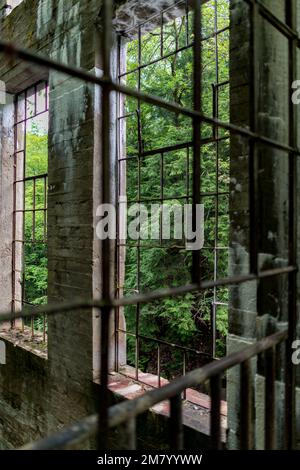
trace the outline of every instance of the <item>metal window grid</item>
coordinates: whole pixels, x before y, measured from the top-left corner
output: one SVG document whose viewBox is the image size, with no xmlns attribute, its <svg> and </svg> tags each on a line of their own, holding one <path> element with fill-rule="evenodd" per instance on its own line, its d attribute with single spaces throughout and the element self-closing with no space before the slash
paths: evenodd
<svg viewBox="0 0 300 470">
<path fill-rule="evenodd" d="M 249 176 L 250 180 L 250 213 L 252 224 L 250 228 L 251 260 L 251 273 L 217 280 L 200 282 L 196 271 L 192 284 L 141 294 L 126 298 L 117 299 L 111 298 L 110 271 L 110 240 L 103 242 L 103 260 L 101 271 L 104 283 L 102 301 L 85 300 L 78 302 L 25 309 L 18 315 L 23 318 L 35 316 L 45 312 L 49 315 L 93 307 L 101 310 L 101 392 L 99 398 L 99 411 L 97 415 L 86 418 L 74 427 L 67 428 L 57 435 L 26 448 L 62 448 L 80 441 L 97 432 L 100 450 L 108 447 L 108 429 L 126 422 L 129 438 L 129 448 L 135 448 L 135 420 L 138 415 L 164 399 L 171 400 L 171 424 L 175 434 L 171 431 L 171 448 L 180 450 L 183 446 L 182 437 L 182 419 L 180 394 L 188 387 L 212 379 L 211 430 L 211 441 L 214 448 L 220 448 L 220 377 L 229 369 L 237 365 L 241 366 L 241 448 L 252 448 L 253 431 L 251 412 L 251 388 L 250 359 L 268 351 L 266 382 L 266 390 L 274 396 L 275 384 L 274 369 L 276 346 L 284 342 L 287 350 L 285 368 L 286 373 L 285 402 L 286 415 L 285 424 L 285 446 L 288 450 L 294 447 L 295 431 L 295 368 L 290 364 L 289 355 L 296 331 L 297 309 L 296 302 L 297 286 L 296 237 L 297 221 L 296 198 L 297 158 L 300 154 L 296 139 L 297 120 L 294 107 L 290 101 L 290 143 L 285 144 L 260 134 L 256 124 L 257 115 L 253 115 L 252 129 L 248 129 L 205 116 L 201 112 L 201 96 L 200 92 L 201 76 L 201 37 L 199 31 L 201 20 L 200 1 L 194 1 L 195 19 L 194 66 L 195 110 L 188 109 L 114 82 L 111 77 L 110 65 L 112 4 L 109 0 L 104 0 L 102 12 L 102 51 L 104 75 L 100 78 L 76 68 L 68 66 L 16 47 L 0 40 L 0 50 L 4 53 L 75 77 L 102 87 L 103 164 L 102 199 L 105 203 L 110 203 L 110 186 L 109 182 L 110 168 L 110 92 L 117 92 L 176 113 L 191 117 L 194 123 L 195 172 L 199 171 L 199 153 L 201 148 L 200 129 L 201 123 L 206 123 L 228 131 L 232 134 L 247 138 L 251 144 Z M 108 409 L 108 326 L 111 313 L 118 306 L 133 305 L 215 287 L 242 284 L 248 281 L 275 277 L 288 275 L 289 288 L 288 293 L 288 330 L 263 339 L 246 349 L 196 370 L 162 388 L 154 390 L 135 400 Z M 254 223 L 257 211 L 255 162 L 256 156 L 256 146 L 260 143 L 275 149 L 284 150 L 289 156 L 289 266 L 262 271 L 257 268 L 258 246 Z M 289 41 L 289 74 L 291 79 L 296 76 L 296 53 L 300 45 L 300 40 L 295 24 L 295 4 L 290 0 L 286 2 L 287 8 L 286 21 L 279 20 L 260 0 L 243 0 L 249 5 L 252 30 L 252 54 L 250 58 L 253 72 L 251 83 L 254 111 L 257 95 L 256 81 L 258 44 L 256 32 L 258 16 L 262 17 Z M 275 401 L 266 396 L 266 429 L 265 438 L 266 448 L 273 448 L 275 424 L 274 418 Z M 0 321 L 6 321 L 12 318 L 11 312 L 3 312 Z"/>
<path fill-rule="evenodd" d="M 13 174 L 14 178 L 13 189 L 13 229 L 12 284 L 12 312 L 16 318 L 17 313 L 23 305 L 33 305 L 28 298 L 26 290 L 26 274 L 27 270 L 26 247 L 40 246 L 44 251 L 47 246 L 47 207 L 48 173 L 28 175 L 27 142 L 27 134 L 30 126 L 37 119 L 47 119 L 49 98 L 47 82 L 41 81 L 16 95 L 15 102 L 14 147 L 14 165 Z M 40 319 L 42 323 L 42 338 L 45 343 L 47 336 L 46 318 L 43 314 Z M 31 318 L 30 325 L 32 339 L 37 332 L 35 328 L 34 318 Z M 30 218 L 31 232 L 30 238 L 26 232 L 26 221 Z M 42 235 L 39 235 L 38 218 L 42 214 Z M 32 199 L 27 207 L 29 189 L 32 189 Z M 20 326 L 12 320 L 12 327 Z M 24 331 L 25 327 L 23 320 L 20 328 Z M 42 205 L 38 202 L 41 195 Z"/>
<path fill-rule="evenodd" d="M 193 160 L 193 141 L 170 143 L 163 146 L 151 145 L 151 149 L 145 150 L 143 140 L 142 101 L 137 99 L 136 108 L 133 112 L 126 111 L 126 99 L 119 93 L 117 122 L 118 142 L 118 212 L 122 211 L 122 206 L 123 186 L 127 187 L 133 183 L 127 173 L 127 165 L 136 165 L 137 198 L 131 200 L 127 198 L 127 204 L 146 204 L 154 203 L 163 204 L 167 201 L 191 204 L 196 193 L 198 201 L 204 204 L 208 201 L 213 205 L 214 219 L 214 228 L 213 239 L 205 240 L 204 252 L 213 253 L 213 279 L 217 282 L 219 253 L 228 254 L 228 247 L 220 242 L 219 232 L 220 200 L 228 201 L 229 191 L 219 190 L 220 173 L 221 145 L 229 141 L 229 134 L 222 135 L 216 125 L 210 129 L 209 136 L 202 135 L 200 145 L 213 147 L 215 164 L 214 173 L 215 191 L 200 190 L 201 178 L 199 173 L 194 179 L 195 189 L 191 180 Z M 192 50 L 194 46 L 191 28 L 191 12 L 188 1 L 180 0 L 174 5 L 133 26 L 120 34 L 118 44 L 118 83 L 122 84 L 132 77 L 139 92 L 147 85 L 147 79 L 143 77 L 143 73 L 156 64 L 165 64 L 167 60 Z M 140 380 L 140 341 L 155 345 L 157 352 L 157 365 L 158 387 L 161 383 L 161 363 L 162 347 L 182 352 L 182 374 L 187 372 L 187 357 L 188 353 L 210 360 L 216 357 L 216 345 L 217 335 L 216 318 L 218 308 L 229 306 L 218 298 L 218 289 L 215 285 L 211 294 L 210 311 L 210 350 L 197 349 L 167 341 L 163 336 L 151 337 L 141 333 L 142 307 L 137 303 L 136 308 L 135 332 L 120 328 L 120 311 L 116 308 L 115 317 L 115 346 L 116 370 L 122 374 L 123 370 L 119 363 L 119 338 L 129 336 L 135 338 L 135 379 Z M 162 239 L 162 218 L 160 214 L 159 240 L 155 243 L 142 243 L 140 238 L 135 242 L 118 240 L 117 265 L 117 297 L 122 296 L 126 282 L 126 262 L 123 258 L 127 249 L 136 252 L 136 268 L 137 274 L 136 291 L 141 292 L 141 264 L 146 251 L 158 249 L 167 254 L 167 249 Z M 218 1 L 212 3 L 213 11 L 213 31 L 201 37 L 202 46 L 212 40 L 214 49 L 213 56 L 214 81 L 208 84 L 211 88 L 211 113 L 214 118 L 218 118 L 221 98 L 219 92 L 229 87 L 229 80 L 220 80 L 219 69 L 219 37 L 229 32 L 229 4 L 227 25 L 219 27 Z M 169 154 L 179 151 L 185 151 L 185 189 L 184 194 L 172 190 L 171 183 L 166 180 L 166 161 Z M 157 170 L 159 174 L 160 194 L 152 198 L 142 196 L 142 166 L 150 159 L 157 159 Z M 172 23 L 165 18 L 172 8 L 182 12 L 179 36 L 173 40 L 175 44 L 167 47 L 168 29 Z M 134 122 L 130 121 L 127 127 L 136 127 L 137 141 L 136 152 L 127 153 L 127 144 L 126 121 L 132 118 Z M 127 69 L 125 48 L 129 37 L 133 42 L 139 65 Z M 155 45 L 159 51 L 150 61 L 144 52 L 147 42 L 153 34 L 157 37 Z M 186 250 L 183 242 L 174 240 L 173 244 L 180 250 Z M 192 90 L 193 77 L 185 77 Z M 210 262 L 205 260 L 201 262 L 211 269 Z M 229 98 L 226 104 L 229 113 Z M 226 176 L 229 181 L 229 167 Z M 203 78 L 198 78 L 202 86 Z M 166 277 L 169 273 L 166 267 L 165 271 Z M 229 164 L 229 154 L 226 159 Z M 192 122 L 189 127 L 192 131 Z"/>
</svg>

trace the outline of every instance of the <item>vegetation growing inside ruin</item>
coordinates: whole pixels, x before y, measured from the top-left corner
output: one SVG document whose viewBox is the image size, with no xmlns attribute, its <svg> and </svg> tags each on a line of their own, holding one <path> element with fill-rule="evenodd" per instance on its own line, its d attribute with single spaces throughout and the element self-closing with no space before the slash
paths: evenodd
<svg viewBox="0 0 300 470">
<path fill-rule="evenodd" d="M 24 240 L 26 241 L 24 248 L 24 267 L 25 267 L 23 279 L 24 298 L 25 302 L 34 305 L 40 305 L 47 302 L 47 279 L 48 275 L 47 266 L 47 246 L 45 242 L 46 233 L 45 229 L 46 215 L 42 209 L 45 207 L 45 188 L 43 179 L 38 179 L 35 184 L 35 188 L 32 180 L 25 182 L 25 209 L 29 210 L 33 209 L 34 199 L 35 192 L 35 212 L 25 212 Z M 26 177 L 36 176 L 46 174 L 48 170 L 48 138 L 47 134 L 43 133 L 38 127 L 33 125 L 31 131 L 26 134 Z M 35 329 L 42 329 L 43 323 L 43 318 L 39 317 L 35 319 Z"/>
<path fill-rule="evenodd" d="M 129 115 L 126 121 L 127 191 L 128 201 L 136 201 L 140 198 L 147 207 L 152 202 L 160 203 L 163 180 L 163 197 L 168 198 L 167 204 L 177 203 L 182 204 L 188 200 L 179 198 L 192 193 L 192 168 L 193 148 L 172 151 L 164 153 L 162 171 L 161 152 L 150 156 L 140 156 L 146 151 L 192 141 L 192 123 L 189 119 L 143 103 L 139 106 L 135 100 L 127 99 L 125 113 Z M 137 307 L 126 307 L 125 312 L 127 330 L 135 335 L 137 318 L 139 322 L 139 332 L 142 336 L 139 342 L 139 369 L 157 373 L 157 343 L 146 338 L 159 338 L 164 341 L 178 344 L 209 354 L 211 330 L 210 317 L 214 294 L 213 290 L 199 294 L 189 294 L 177 299 L 169 299 Z M 207 194 L 202 199 L 205 209 L 205 243 L 201 253 L 201 280 L 227 277 L 228 273 L 228 240 L 229 224 L 228 209 L 229 171 L 229 139 L 224 139 L 218 143 L 218 163 L 216 143 L 203 144 L 201 154 L 201 192 Z M 148 248 L 149 241 L 140 240 L 140 257 L 134 243 L 127 241 L 126 258 L 125 293 L 129 295 L 137 291 L 143 292 L 165 287 L 183 285 L 191 282 L 191 252 L 179 248 L 179 241 L 163 241 L 160 247 Z M 142 91 L 164 98 L 185 107 L 191 107 L 193 102 L 192 92 L 193 50 L 189 48 L 141 69 L 140 83 Z M 218 71 L 216 67 L 216 46 L 214 33 L 214 2 L 208 2 L 203 8 L 203 38 L 202 59 L 202 112 L 211 117 L 213 113 L 212 85 L 229 80 L 229 30 L 224 31 L 217 36 L 218 58 Z M 189 32 L 185 18 L 178 18 L 164 26 L 164 56 L 185 45 L 187 36 L 193 41 L 191 14 Z M 228 290 L 220 287 L 215 294 L 217 301 L 221 303 L 217 308 L 217 356 L 225 354 L 228 314 L 226 304 L 228 300 Z M 168 378 L 181 374 L 183 369 L 183 352 L 169 346 L 160 344 L 161 374 Z M 161 55 L 161 39 L 160 28 L 142 36 L 141 61 L 144 65 L 156 59 Z M 229 85 L 219 88 L 218 117 L 225 121 L 229 119 Z M 127 45 L 127 71 L 137 69 L 139 55 L 137 39 Z M 228 26 L 228 0 L 218 1 L 218 31 Z M 191 352 L 186 354 L 186 370 L 203 364 L 207 359 Z M 127 335 L 129 364 L 136 365 L 136 341 L 134 336 Z M 139 79 L 137 71 L 127 76 L 127 85 L 137 88 Z M 214 134 L 211 126 L 202 125 L 202 138 L 211 138 Z M 218 190 L 222 194 L 218 199 L 212 194 Z M 140 195 L 136 188 L 140 180 Z M 215 241 L 220 250 L 214 251 Z M 138 149 L 138 136 L 141 141 Z M 220 130 L 218 136 L 224 136 Z"/>
</svg>

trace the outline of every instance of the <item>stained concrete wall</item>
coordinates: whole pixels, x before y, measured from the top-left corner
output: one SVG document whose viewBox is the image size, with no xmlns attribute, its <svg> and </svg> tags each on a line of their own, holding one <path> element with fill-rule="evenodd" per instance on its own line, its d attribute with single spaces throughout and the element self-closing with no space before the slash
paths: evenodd
<svg viewBox="0 0 300 470">
<path fill-rule="evenodd" d="M 95 152 L 95 139 L 99 139 L 99 123 L 94 105 L 95 91 L 92 87 L 53 72 L 44 71 L 25 63 L 12 64 L 3 59 L 0 64 L 0 79 L 5 80 L 11 94 L 18 92 L 42 78 L 49 78 L 50 88 L 49 174 L 49 205 L 48 224 L 49 246 L 49 301 L 73 300 L 77 297 L 91 297 L 95 291 L 95 275 L 100 263 L 93 231 L 93 194 L 97 193 L 95 183 L 101 171 L 95 162 L 100 155 Z M 7 342 L 7 365 L 0 369 L 0 442 L 3 447 L 14 447 L 52 432 L 94 411 L 97 387 L 93 382 L 93 311 L 67 314 L 49 320 L 49 348 L 48 361 Z M 1 24 L 1 36 L 53 58 L 92 71 L 102 65 L 95 62 L 96 41 L 94 23 L 101 5 L 100 0 L 24 0 Z M 275 331 L 283 326 L 286 319 L 285 298 L 279 295 L 286 286 L 274 285 L 269 296 L 270 286 L 248 283 L 231 289 L 230 332 L 227 351 L 232 352 L 252 342 L 266 331 Z M 249 273 L 249 212 L 247 195 L 248 185 L 248 143 L 236 138 L 231 141 L 231 237 L 232 243 L 230 267 L 232 274 Z M 249 34 L 248 11 L 242 0 L 231 0 L 231 118 L 234 123 L 249 126 Z M 278 163 L 266 168 L 269 175 L 261 217 L 268 212 L 269 203 L 274 215 L 278 203 L 283 211 L 287 192 L 281 174 L 287 171 L 277 159 Z M 266 81 L 276 79 L 271 89 L 279 91 L 286 86 L 286 78 L 279 73 L 271 74 L 268 70 L 285 67 L 281 60 L 284 51 L 276 49 L 275 33 L 262 30 L 267 47 L 261 65 Z M 285 246 L 279 245 L 278 240 L 284 240 L 285 227 L 274 217 L 261 246 L 261 263 L 280 263 L 285 257 Z M 239 381 L 238 370 L 228 376 L 229 430 L 229 447 L 237 447 L 239 439 Z M 282 138 L 286 135 L 284 109 L 280 101 L 274 100 L 270 117 L 262 106 L 260 113 L 260 125 L 274 137 Z M 2 214 L 0 233 L 0 256 L 3 272 L 1 286 L 8 286 L 10 255 L 9 231 L 3 229 L 3 224 L 10 225 L 10 203 L 7 197 L 7 208 Z M 2 195 L 12 187 L 12 177 L 10 165 L 10 150 L 1 148 L 2 171 L 0 180 Z M 257 436 L 261 436 L 262 411 L 260 398 L 257 402 Z M 257 288 L 265 292 L 268 302 L 257 307 Z M 263 379 L 262 375 L 256 375 L 256 397 L 261 397 Z M 126 23 L 131 13 L 125 7 L 119 17 Z M 273 197 L 275 181 L 278 192 L 275 206 Z M 9 132 L 10 124 L 8 120 L 4 128 Z M 136 15 L 144 14 L 146 10 L 137 10 Z M 260 96 L 265 96 L 266 90 L 260 89 Z M 9 291 L 4 304 L 9 303 Z M 264 168 L 269 162 L 263 160 Z"/>
<path fill-rule="evenodd" d="M 90 298 L 94 295 L 99 297 L 99 274 L 101 262 L 98 243 L 94 238 L 94 213 L 99 200 L 101 169 L 101 148 L 99 144 L 101 136 L 101 97 L 98 89 L 69 77 L 17 61 L 13 64 L 4 58 L 0 64 L 0 78 L 6 82 L 8 91 L 12 96 L 41 79 L 48 79 L 50 88 L 49 107 L 49 187 L 48 210 L 48 302 L 73 301 L 77 298 Z M 99 363 L 97 356 L 99 337 L 93 333 L 94 313 L 91 309 L 80 312 L 59 315 L 48 319 L 48 360 L 6 340 L 7 346 L 7 364 L 0 369 L 0 448 L 18 447 L 27 442 L 50 434 L 95 411 L 99 389 L 93 379 L 98 375 Z M 1 37 L 56 60 L 96 73 L 101 73 L 101 60 L 94 60 L 100 44 L 95 35 L 95 24 L 101 5 L 101 0 L 25 0 L 22 4 L 0 23 Z M 143 448 L 164 445 L 157 430 L 161 428 L 160 417 L 149 414 L 150 430 L 146 420 L 142 424 L 141 440 Z M 12 177 L 10 151 L 6 149 L 1 158 L 1 165 L 6 174 L 2 179 L 2 190 L 12 194 Z M 5 248 L 2 235 L 0 241 L 0 258 L 5 267 L 6 273 L 0 280 L 7 283 L 11 276 L 11 239 L 7 240 L 8 254 L 4 257 Z M 11 206 L 6 211 L 1 200 L 1 214 L 5 214 L 6 229 L 11 226 Z M 118 434 L 114 433 L 112 446 L 117 447 L 119 442 Z M 12 137 L 11 121 L 4 128 Z M 80 448 L 90 448 L 94 442 L 86 442 Z M 195 433 L 197 446 L 202 437 Z M 6 303 L 8 307 L 10 294 L 8 289 Z M 12 143 L 5 135 L 3 141 Z M 190 447 L 193 441 L 189 435 Z M 152 441 L 146 443 L 149 435 Z M 1 281 L 1 292 L 4 285 Z"/>
<path fill-rule="evenodd" d="M 1 60 L 0 77 L 6 83 L 8 92 L 13 94 L 26 88 L 40 79 L 48 78 L 50 84 L 49 155 L 49 198 L 48 202 L 49 274 L 48 293 L 50 302 L 73 300 L 77 297 L 91 298 L 93 294 L 93 210 L 94 118 L 94 88 L 65 76 L 39 69 L 28 64 L 17 62 L 13 65 L 5 60 Z M 14 447 L 48 434 L 94 411 L 94 398 L 96 387 L 93 382 L 92 310 L 66 316 L 62 315 L 49 319 L 48 330 L 48 361 L 7 342 L 7 364 L 0 368 L 0 441 L 2 448 Z M 25 0 L 22 4 L 1 22 L 1 38 L 9 40 L 67 64 L 79 66 L 87 70 L 93 70 L 95 65 L 94 21 L 100 11 L 101 1 L 43 0 Z M 12 148 L 1 148 L 1 226 L 0 231 L 1 293 L 7 291 L 7 299 L 1 294 L 1 309 L 9 307 L 11 268 L 11 247 L 10 232 L 12 212 L 11 201 L 7 195 L 12 193 Z M 12 122 L 6 117 L 3 128 L 4 133 L 12 134 Z M 4 134 L 2 141 L 7 143 L 12 141 Z"/>
<path fill-rule="evenodd" d="M 256 227 L 258 247 L 258 263 L 261 270 L 271 269 L 286 266 L 288 261 L 288 154 L 267 146 L 257 145 L 257 202 Z M 288 72 L 288 41 L 263 19 L 257 17 L 257 49 L 256 53 L 257 87 L 256 103 L 257 109 L 257 131 L 270 138 L 288 144 L 289 134 L 289 120 L 290 86 Z M 288 294 L 287 276 L 280 276 L 275 278 L 246 283 L 230 289 L 228 352 L 235 352 L 262 337 L 287 327 L 288 310 Z M 249 233 L 249 169 L 248 165 L 249 141 L 232 135 L 231 144 L 231 249 L 230 264 L 231 274 L 249 274 L 249 254 L 250 250 Z M 249 8 L 243 0 L 232 0 L 231 5 L 231 43 L 230 47 L 231 121 L 236 124 L 248 127 L 251 125 L 252 97 L 250 93 L 251 70 L 251 48 L 250 44 L 251 32 L 249 20 Z M 227 393 L 229 414 L 228 447 L 238 448 L 240 440 L 240 401 L 239 396 L 240 378 L 238 368 L 229 372 Z M 255 430 L 254 445 L 260 449 L 264 448 L 264 373 L 262 365 L 253 360 L 253 390 L 254 400 L 252 413 L 255 418 Z M 276 418 L 277 436 L 277 446 L 282 448 L 284 427 L 284 351 L 281 347 L 277 371 L 277 414 Z M 275 15 L 283 21 L 286 15 L 284 2 L 266 2 Z"/>
<path fill-rule="evenodd" d="M 13 128 L 14 118 L 14 106 L 11 96 L 6 95 L 6 104 L 0 105 L 0 159 L 1 163 L 0 168 L 0 198 L 1 202 L 0 221 L 0 283 L 1 287 L 0 306 L 0 311 L 7 311 L 11 308 L 12 290 L 11 270 L 12 268 L 12 230 L 13 226 L 12 222 L 13 200 L 13 163 L 14 141 L 13 136 L 14 132 Z"/>
</svg>

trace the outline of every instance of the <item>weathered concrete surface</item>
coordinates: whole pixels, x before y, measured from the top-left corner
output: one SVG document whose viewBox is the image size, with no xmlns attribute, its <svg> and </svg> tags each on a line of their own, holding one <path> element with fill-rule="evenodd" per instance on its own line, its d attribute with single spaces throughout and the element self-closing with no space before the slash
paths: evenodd
<svg viewBox="0 0 300 470">
<path fill-rule="evenodd" d="M 0 168 L 0 199 L 1 203 L 0 220 L 0 283 L 1 287 L 0 304 L 0 310 L 5 311 L 11 309 L 12 289 L 11 271 L 12 265 L 12 234 L 13 220 L 12 216 L 13 206 L 13 154 L 14 150 L 13 143 L 13 136 L 14 132 L 13 127 L 13 101 L 11 97 L 6 95 L 6 104 L 0 105 L 0 159 L 1 163 Z"/>
<path fill-rule="evenodd" d="M 26 88 L 40 79 L 48 79 L 50 87 L 49 144 L 48 256 L 49 266 L 48 292 L 49 302 L 65 301 L 85 297 L 99 296 L 100 270 L 99 246 L 94 239 L 94 216 L 96 206 L 99 202 L 101 167 L 99 92 L 89 85 L 51 71 L 42 70 L 29 64 L 4 60 L 0 64 L 0 79 L 5 80 L 9 92 L 13 94 Z M 43 357 L 12 343 L 6 334 L 7 352 L 7 365 L 0 368 L 0 445 L 4 448 L 18 447 L 27 442 L 50 434 L 94 411 L 99 391 L 93 380 L 98 374 L 99 366 L 95 344 L 100 339 L 93 332 L 94 312 L 87 310 L 49 318 L 48 326 L 48 361 Z M 100 73 L 101 61 L 95 59 L 96 47 L 95 22 L 101 6 L 101 0 L 25 0 L 22 4 L 1 22 L 1 37 L 65 63 Z M 139 420 L 143 447 L 164 447 L 167 438 L 166 423 L 162 427 L 158 419 L 150 415 Z M 9 151 L 5 150 L 3 166 L 8 169 L 3 181 L 3 190 L 10 191 L 12 180 Z M 194 432 L 194 438 L 189 434 L 190 445 L 201 446 L 208 439 Z M 10 251 L 5 258 L 0 251 L 1 263 L 6 260 L 7 278 L 10 278 Z M 10 226 L 9 217 L 12 209 L 8 206 L 5 223 L 6 227 Z M 114 432 L 112 445 L 118 446 L 119 441 Z M 86 442 L 79 447 L 86 448 L 93 446 L 93 442 Z M 3 241 L 1 231 L 0 244 L 2 251 Z M 7 123 L 6 128 L 10 129 L 11 123 Z M 7 246 L 12 246 L 9 239 Z"/>
<path fill-rule="evenodd" d="M 50 87 L 48 235 L 49 239 L 49 301 L 72 300 L 77 297 L 93 297 L 93 206 L 94 118 L 93 87 L 67 77 L 33 67 L 29 64 L 0 60 L 0 78 L 6 82 L 8 91 L 14 93 L 23 89 L 43 78 L 49 78 Z M 62 315 L 49 320 L 48 331 L 49 335 L 48 361 L 7 341 L 7 366 L 1 366 L 0 377 L 0 441 L 3 447 L 17 447 L 30 440 L 44 436 L 94 411 L 95 386 L 93 385 L 92 312 L 87 311 L 66 316 Z M 18 44 L 65 63 L 92 70 L 95 63 L 94 22 L 101 5 L 101 1 L 53 0 L 26 0 L 1 22 L 1 38 L 11 40 Z M 6 196 L 7 211 L 1 206 L 0 258 L 5 267 L 1 266 L 1 290 L 7 291 L 7 297 L 1 296 L 1 308 L 8 308 L 11 295 L 8 283 L 11 278 L 11 239 L 3 243 L 12 224 L 10 220 L 12 211 L 10 199 Z M 12 149 L 2 149 L 1 191 L 12 195 Z M 11 121 L 4 124 L 4 133 L 12 132 Z M 6 137 L 3 142 L 12 142 Z"/>
<path fill-rule="evenodd" d="M 288 260 L 288 154 L 260 145 L 257 147 L 258 167 L 258 209 L 256 217 L 258 240 L 258 263 L 261 270 L 286 266 Z M 258 34 L 257 69 L 259 78 L 257 86 L 257 130 L 264 135 L 287 144 L 289 136 L 289 110 L 288 43 L 279 33 L 262 18 L 258 18 L 257 30 Z M 231 288 L 229 320 L 228 353 L 233 352 L 263 336 L 273 333 L 287 327 L 287 291 L 287 276 L 280 277 L 253 282 Z M 231 247 L 230 270 L 233 275 L 249 273 L 249 174 L 248 163 L 249 145 L 246 139 L 231 137 Z M 249 127 L 251 123 L 250 117 L 251 109 L 250 87 L 251 71 L 250 25 L 247 20 L 248 8 L 242 0 L 233 0 L 231 4 L 231 36 L 230 59 L 231 101 L 231 121 L 235 124 Z M 240 433 L 240 402 L 238 393 L 239 381 L 239 368 L 228 373 L 228 447 L 235 448 L 239 447 Z M 264 419 L 264 370 L 253 361 L 254 393 L 253 415 L 256 416 L 254 445 L 263 449 Z M 282 347 L 277 372 L 276 424 L 277 430 L 277 447 L 281 447 L 283 443 L 284 400 L 282 400 L 284 372 L 284 352 Z M 285 3 L 267 1 L 268 7 L 281 19 L 285 20 Z"/>
</svg>

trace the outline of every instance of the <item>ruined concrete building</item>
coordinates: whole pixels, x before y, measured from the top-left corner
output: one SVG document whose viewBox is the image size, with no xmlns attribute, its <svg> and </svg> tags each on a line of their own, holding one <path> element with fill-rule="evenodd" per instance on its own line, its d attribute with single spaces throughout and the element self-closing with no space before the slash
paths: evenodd
<svg viewBox="0 0 300 470">
<path fill-rule="evenodd" d="M 300 9 L 298 0 L 119 0 L 0 0 L 0 323 L 0 448 L 53 449 L 57 448 L 154 449 L 294 449 L 299 446 L 300 430 L 298 346 L 298 224 L 300 132 L 299 124 L 300 36 Z"/>
</svg>

